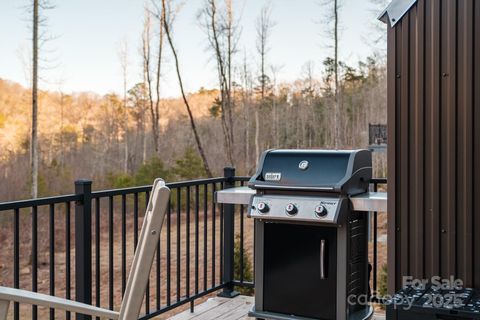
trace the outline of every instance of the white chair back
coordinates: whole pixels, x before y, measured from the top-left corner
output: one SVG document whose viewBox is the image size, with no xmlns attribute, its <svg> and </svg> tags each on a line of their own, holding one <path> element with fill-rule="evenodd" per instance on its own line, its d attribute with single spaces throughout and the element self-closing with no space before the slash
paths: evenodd
<svg viewBox="0 0 480 320">
<path fill-rule="evenodd" d="M 153 185 L 145 215 L 138 243 L 133 261 L 131 267 L 123 300 L 121 306 L 119 320 L 131 320 L 138 319 L 140 312 L 154 257 L 161 230 L 169 202 L 170 190 L 162 179 L 156 179 Z"/>
</svg>

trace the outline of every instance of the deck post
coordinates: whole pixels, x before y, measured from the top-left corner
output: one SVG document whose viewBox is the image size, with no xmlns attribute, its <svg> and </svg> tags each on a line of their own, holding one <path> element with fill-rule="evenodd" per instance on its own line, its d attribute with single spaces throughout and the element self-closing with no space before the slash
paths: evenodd
<svg viewBox="0 0 480 320">
<path fill-rule="evenodd" d="M 232 298 L 240 294 L 234 290 L 233 279 L 234 281 L 234 242 L 235 232 L 234 228 L 235 212 L 235 208 L 233 204 L 223 204 L 223 259 L 224 257 L 223 266 L 223 275 L 222 282 L 225 286 L 219 296 L 222 297 Z M 235 187 L 235 168 L 231 167 L 224 167 L 224 176 L 225 178 L 224 189 Z"/>
<path fill-rule="evenodd" d="M 92 305 L 92 244 L 91 240 L 92 234 L 92 218 L 91 195 L 92 181 L 88 180 L 77 180 L 75 183 L 75 194 L 82 195 L 82 200 L 76 201 L 75 206 L 75 297 L 76 301 Z M 91 320 L 91 316 L 76 314 L 76 320 Z"/>
</svg>

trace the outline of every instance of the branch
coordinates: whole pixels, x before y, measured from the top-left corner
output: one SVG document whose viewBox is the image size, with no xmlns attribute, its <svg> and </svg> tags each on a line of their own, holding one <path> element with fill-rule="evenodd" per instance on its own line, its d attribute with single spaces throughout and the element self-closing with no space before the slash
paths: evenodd
<svg viewBox="0 0 480 320">
<path fill-rule="evenodd" d="M 169 23 L 170 11 L 166 4 L 166 0 L 162 0 L 162 6 L 163 24 L 166 36 L 173 55 L 175 60 L 175 66 L 181 92 L 184 103 L 187 109 L 191 125 L 200 155 L 202 158 L 206 172 L 209 178 L 213 176 L 208 164 L 197 130 L 193 115 L 187 98 L 185 92 L 181 75 L 178 56 L 174 46 L 172 38 L 170 32 L 170 27 Z M 168 9 L 169 15 L 166 14 Z"/>
</svg>

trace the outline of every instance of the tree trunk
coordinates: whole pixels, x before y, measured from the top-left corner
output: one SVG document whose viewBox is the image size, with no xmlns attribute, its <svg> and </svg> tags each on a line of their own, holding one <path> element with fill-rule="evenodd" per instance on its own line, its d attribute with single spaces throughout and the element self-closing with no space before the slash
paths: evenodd
<svg viewBox="0 0 480 320">
<path fill-rule="evenodd" d="M 128 139 L 128 122 L 127 97 L 127 79 L 128 75 L 127 71 L 128 63 L 128 46 L 126 42 L 124 42 L 121 47 L 120 56 L 123 80 L 123 107 L 124 125 L 123 131 L 124 135 L 123 140 L 124 147 L 124 151 L 123 170 L 125 174 L 128 173 L 129 150 Z"/>
<path fill-rule="evenodd" d="M 38 138 L 38 67 L 38 37 L 39 15 L 39 0 L 33 0 L 33 41 L 32 82 L 32 117 L 31 140 L 31 177 L 32 181 L 31 190 L 31 194 L 32 198 L 38 198 L 38 167 L 39 161 Z"/>
<path fill-rule="evenodd" d="M 231 71 L 232 46 L 233 20 L 231 2 L 227 0 L 226 7 L 226 11 L 227 20 L 225 25 L 221 25 L 219 32 L 217 24 L 217 9 L 215 0 L 208 0 L 205 14 L 208 19 L 206 27 L 209 34 L 209 39 L 216 58 L 218 73 L 221 101 L 220 100 L 221 113 L 220 111 L 223 132 L 224 136 L 224 145 L 228 160 L 231 166 L 234 166 L 233 145 L 233 123 L 232 110 L 233 106 L 232 102 Z M 226 34 L 226 48 L 222 47 L 220 37 Z M 226 57 L 222 56 L 225 51 Z"/>
<path fill-rule="evenodd" d="M 227 64 L 228 86 L 228 92 L 227 90 L 228 98 L 228 113 L 229 119 L 230 139 L 230 143 L 232 148 L 231 153 L 233 153 L 234 139 L 234 127 L 233 116 L 234 102 L 232 92 L 232 57 L 234 53 L 234 46 L 233 42 L 234 32 L 234 24 L 233 7 L 232 0 L 227 0 L 227 17 L 228 15 L 227 24 L 227 40 L 228 45 L 227 50 Z M 234 167 L 234 164 L 232 160 L 232 164 Z M 233 160 L 233 154 L 231 159 Z"/>
<path fill-rule="evenodd" d="M 258 105 L 255 109 L 255 157 L 256 157 L 255 161 L 256 163 L 259 159 L 260 155 L 259 136 L 259 114 Z"/>
<path fill-rule="evenodd" d="M 158 120 L 159 99 L 160 91 L 158 75 L 154 89 L 154 81 L 151 69 L 151 18 L 150 13 L 147 9 L 145 19 L 142 43 L 144 74 L 146 85 L 149 105 L 151 125 L 152 134 L 155 153 L 158 154 L 159 138 Z M 161 63 L 161 52 L 159 52 L 159 55 L 156 74 L 159 75 Z M 154 101 L 154 90 L 156 90 L 157 96 L 157 102 Z M 162 45 L 158 46 L 161 50 Z"/>
<path fill-rule="evenodd" d="M 124 106 L 125 118 L 124 141 L 124 165 L 123 167 L 124 173 L 128 173 L 128 167 L 129 153 L 128 134 L 128 113 L 126 107 L 126 102 L 125 102 Z M 125 100 L 126 101 L 126 97 Z"/>
<path fill-rule="evenodd" d="M 250 156 L 251 158 L 250 151 L 250 131 L 249 133 L 250 127 L 250 119 L 249 114 L 247 109 L 246 100 L 244 103 L 244 107 L 245 131 L 245 173 L 248 174 L 250 173 Z"/>
<path fill-rule="evenodd" d="M 156 84 L 156 100 L 154 113 L 155 117 L 154 121 L 156 133 L 155 149 L 159 157 L 159 146 L 160 124 L 160 101 L 161 95 L 160 86 L 161 76 L 161 72 L 163 53 L 164 31 L 162 27 L 162 19 L 160 16 L 159 44 L 158 53 L 157 65 Z"/>
<path fill-rule="evenodd" d="M 146 164 L 147 152 L 146 153 L 147 148 L 147 144 L 145 124 L 145 118 L 143 118 L 142 125 L 142 164 Z"/>
<path fill-rule="evenodd" d="M 338 90 L 339 86 L 339 77 L 338 48 L 339 44 L 338 33 L 338 24 L 339 20 L 338 13 L 338 0 L 334 0 L 334 56 L 335 80 L 334 103 L 334 127 L 335 133 L 334 137 L 335 141 L 334 140 L 335 149 L 338 149 L 342 144 L 340 140 L 339 127 L 340 107 L 338 94 L 339 94 Z"/>
<path fill-rule="evenodd" d="M 245 143 L 245 173 L 249 175 L 251 170 L 250 165 L 250 157 L 251 159 L 250 150 L 250 115 L 248 110 L 250 99 L 250 85 L 248 69 L 247 65 L 246 54 L 244 55 L 243 70 L 243 101 L 244 121 L 245 125 L 244 129 Z"/>
<path fill-rule="evenodd" d="M 208 177 L 212 177 L 213 175 L 211 171 L 199 136 L 195 122 L 186 94 L 184 90 L 180 69 L 178 56 L 176 52 L 170 32 L 169 23 L 166 18 L 166 11 L 167 9 L 166 4 L 166 0 L 162 0 L 162 9 L 164 30 L 172 52 L 175 62 L 176 73 L 185 107 L 186 107 L 190 122 L 191 126 L 195 139 L 199 153 L 203 161 L 204 167 Z"/>
</svg>

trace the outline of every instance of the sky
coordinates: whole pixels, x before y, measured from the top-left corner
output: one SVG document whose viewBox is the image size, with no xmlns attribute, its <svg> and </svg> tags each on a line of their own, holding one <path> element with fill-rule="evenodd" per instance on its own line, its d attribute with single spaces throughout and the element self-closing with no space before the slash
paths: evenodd
<svg viewBox="0 0 480 320">
<path fill-rule="evenodd" d="M 123 91 L 122 74 L 118 52 L 121 42 L 128 43 L 128 87 L 142 80 L 140 50 L 145 0 L 51 0 L 56 7 L 45 12 L 47 24 L 44 29 L 51 39 L 44 45 L 40 86 L 44 90 L 71 92 L 87 91 L 103 94 Z M 262 7 L 268 4 L 272 7 L 271 18 L 275 23 L 271 35 L 267 63 L 279 70 L 277 78 L 279 82 L 293 81 L 301 76 L 302 67 L 308 60 L 314 63 L 316 76 L 320 77 L 322 61 L 333 53 L 329 46 L 324 26 L 319 22 L 324 15 L 325 8 L 320 5 L 324 0 L 234 0 L 235 11 L 242 27 L 237 62 L 241 62 L 245 53 L 253 71 L 258 70 L 258 60 L 255 43 L 256 39 L 255 22 Z M 211 88 L 217 86 L 215 66 L 207 49 L 206 37 L 196 17 L 204 0 L 185 0 L 175 22 L 173 38 L 178 50 L 182 73 L 187 91 L 192 93 L 202 87 Z M 31 50 L 29 22 L 29 14 L 24 10 L 28 0 L 1 0 L 0 5 L 0 77 L 28 86 L 28 62 Z M 341 27 L 340 59 L 352 64 L 370 55 L 374 49 L 371 40 L 382 24 L 375 19 L 380 8 L 373 6 L 369 0 L 344 0 L 340 15 Z M 174 97 L 180 94 L 171 56 L 167 57 L 162 85 L 164 97 Z"/>
</svg>

